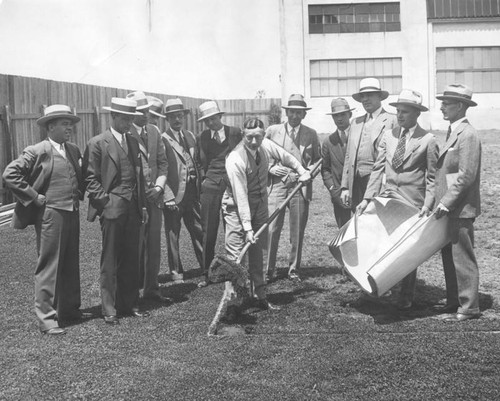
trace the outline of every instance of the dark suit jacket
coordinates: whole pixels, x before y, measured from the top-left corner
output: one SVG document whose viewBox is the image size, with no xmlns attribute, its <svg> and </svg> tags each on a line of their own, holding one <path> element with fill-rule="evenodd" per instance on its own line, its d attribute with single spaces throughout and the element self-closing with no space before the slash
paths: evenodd
<svg viewBox="0 0 500 401">
<path fill-rule="evenodd" d="M 90 139 L 86 148 L 84 158 L 84 166 L 85 178 L 89 199 L 89 208 L 87 217 L 89 221 L 94 221 L 97 215 L 101 215 L 106 205 L 110 200 L 110 191 L 119 185 L 120 175 L 119 149 L 120 145 L 113 136 L 110 129 Z M 129 151 L 129 157 L 135 170 L 138 198 L 138 205 L 140 210 L 146 206 L 145 199 L 145 183 L 142 168 L 141 155 L 138 142 L 132 135 L 125 134 Z M 109 212 L 108 218 L 116 218 L 127 210 L 123 203 L 117 202 Z"/>
<path fill-rule="evenodd" d="M 316 131 L 302 124 L 301 123 L 299 131 L 297 134 L 299 142 L 299 147 L 296 146 L 287 133 L 285 124 L 277 124 L 269 127 L 266 131 L 266 137 L 281 146 L 295 157 L 302 165 L 305 168 L 309 167 L 320 159 L 320 146 L 318 137 Z M 312 182 L 311 182 L 302 188 L 302 194 L 306 200 L 312 200 Z M 280 164 L 280 160 L 272 159 L 270 161 L 270 170 L 275 164 Z M 272 179 L 271 181 L 269 191 L 272 191 Z"/>
<path fill-rule="evenodd" d="M 197 162 L 201 165 L 202 171 L 203 176 L 205 176 L 208 170 L 210 162 L 207 157 L 208 142 L 211 138 L 211 130 L 207 129 L 202 132 L 198 138 L 197 142 L 196 153 Z M 226 153 L 227 154 L 240 142 L 242 138 L 242 134 L 240 128 L 232 127 L 224 125 L 224 130 L 226 137 L 228 141 L 228 147 Z"/>
<path fill-rule="evenodd" d="M 323 142 L 321 152 L 323 160 L 322 163 L 321 171 L 324 184 L 327 189 L 333 186 L 331 193 L 332 199 L 341 206 L 340 198 L 341 188 L 341 183 L 344 163 L 347 146 L 342 146 L 340 138 L 339 132 L 338 130 L 333 133 Z"/>
<path fill-rule="evenodd" d="M 437 164 L 436 179 L 436 205 L 440 202 L 450 210 L 449 216 L 456 218 L 474 218 L 480 215 L 480 179 L 481 157 L 481 144 L 476 130 L 465 120 L 452 132 L 448 140 L 440 151 Z"/>
<path fill-rule="evenodd" d="M 354 178 L 356 172 L 357 158 L 357 154 L 360 143 L 361 136 L 366 118 L 366 114 L 352 120 L 351 125 L 350 137 L 348 143 L 342 179 L 342 188 L 348 189 L 351 198 Z M 383 110 L 381 112 L 371 125 L 369 134 L 373 145 L 372 148 L 372 153 L 373 161 L 375 161 L 377 157 L 377 151 L 380 140 L 381 134 L 388 129 L 392 129 L 398 126 L 396 116 Z"/>
<path fill-rule="evenodd" d="M 385 174 L 386 188 L 392 188 L 401 193 L 415 206 L 419 208 L 423 206 L 432 209 L 435 197 L 435 177 L 436 167 L 439 150 L 434 135 L 426 132 L 418 124 L 406 147 L 403 163 L 397 171 L 393 170 L 392 161 L 398 144 L 401 129 L 399 127 L 384 132 L 381 139 L 377 156 L 364 197 L 370 199 L 380 194 L 382 187 L 383 175 Z"/>
<path fill-rule="evenodd" d="M 173 133 L 170 128 L 162 135 L 169 167 L 168 169 L 167 182 L 164 198 L 165 201 L 174 200 L 178 204 L 181 202 L 184 196 L 188 174 L 185 156 L 185 150 L 176 140 Z M 199 195 L 201 180 L 201 171 L 195 157 L 196 139 L 193 133 L 186 130 L 182 130 L 183 135 L 191 157 L 195 166 L 197 177 L 197 186 Z"/>
<path fill-rule="evenodd" d="M 53 165 L 53 153 L 54 149 L 48 139 L 31 146 L 27 147 L 19 157 L 8 165 L 4 171 L 3 178 L 6 184 L 17 199 L 16 205 L 12 221 L 12 227 L 22 229 L 30 225 L 35 223 L 37 213 L 43 209 L 35 206 L 33 202 L 36 198 L 38 194 L 45 194 L 51 177 Z M 67 159 L 75 169 L 79 187 L 80 199 L 84 199 L 85 185 L 82 175 L 81 162 L 82 157 L 79 149 L 76 144 L 66 142 L 65 147 Z"/>
</svg>

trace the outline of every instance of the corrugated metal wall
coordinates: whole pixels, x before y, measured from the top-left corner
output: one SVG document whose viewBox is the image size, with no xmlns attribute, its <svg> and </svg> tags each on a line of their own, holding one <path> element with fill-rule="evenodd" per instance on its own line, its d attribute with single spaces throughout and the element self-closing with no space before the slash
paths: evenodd
<svg viewBox="0 0 500 401">
<path fill-rule="evenodd" d="M 500 0 L 427 0 L 427 13 L 429 19 L 444 19 L 467 18 L 479 18 L 496 17 L 500 16 Z"/>
</svg>

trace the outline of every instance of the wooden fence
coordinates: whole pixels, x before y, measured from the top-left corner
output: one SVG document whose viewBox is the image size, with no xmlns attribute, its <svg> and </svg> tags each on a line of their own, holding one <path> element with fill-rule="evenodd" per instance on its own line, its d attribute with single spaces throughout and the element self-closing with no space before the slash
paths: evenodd
<svg viewBox="0 0 500 401">
<path fill-rule="evenodd" d="M 89 139 L 106 129 L 109 125 L 110 113 L 102 109 L 102 106 L 109 106 L 113 97 L 124 97 L 130 90 L 48 80 L 7 75 L 0 75 L 0 172 L 3 172 L 7 164 L 21 153 L 24 148 L 38 142 L 46 137 L 46 132 L 36 124 L 36 119 L 40 117 L 45 106 L 53 104 L 65 104 L 71 107 L 82 120 L 76 125 L 71 141 L 76 143 L 83 152 Z M 221 110 L 226 111 L 225 124 L 241 126 L 246 116 L 256 113 L 264 119 L 266 109 L 271 103 L 280 104 L 280 99 L 257 99 L 253 100 L 228 100 L 220 101 Z M 197 121 L 199 115 L 198 106 L 208 99 L 196 98 L 147 92 L 147 94 L 158 97 L 165 102 L 168 98 L 177 97 L 181 98 L 185 107 L 191 110 L 186 119 L 186 128 L 197 134 L 203 129 L 203 124 Z M 12 201 L 10 194 L 5 191 L 3 184 L 0 179 L 0 204 Z M 165 119 L 159 119 L 160 130 L 164 130 L 166 126 Z"/>
</svg>

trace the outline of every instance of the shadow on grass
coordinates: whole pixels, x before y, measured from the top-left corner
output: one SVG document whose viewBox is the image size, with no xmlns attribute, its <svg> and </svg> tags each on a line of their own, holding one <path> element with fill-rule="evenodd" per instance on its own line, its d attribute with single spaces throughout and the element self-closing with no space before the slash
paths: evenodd
<svg viewBox="0 0 500 401">
<path fill-rule="evenodd" d="M 446 302 L 446 292 L 444 288 L 426 284 L 423 280 L 417 280 L 416 290 L 413 305 L 408 311 L 402 311 L 397 308 L 398 294 L 398 289 L 395 290 L 388 296 L 377 298 L 369 296 L 365 294 L 361 295 L 351 306 L 361 313 L 371 316 L 376 324 L 383 325 L 435 316 L 438 314 L 430 308 L 436 304 Z M 493 303 L 493 299 L 489 294 L 479 293 L 480 311 L 492 308 Z"/>
</svg>

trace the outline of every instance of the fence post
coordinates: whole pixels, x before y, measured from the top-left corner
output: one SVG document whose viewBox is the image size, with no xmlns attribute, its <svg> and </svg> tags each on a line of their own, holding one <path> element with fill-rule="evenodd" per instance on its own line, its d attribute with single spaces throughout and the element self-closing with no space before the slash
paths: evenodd
<svg viewBox="0 0 500 401">
<path fill-rule="evenodd" d="M 47 131 L 46 127 L 43 127 L 41 125 L 39 130 L 40 136 L 40 141 L 43 141 L 47 136 Z M 40 108 L 40 115 L 44 116 L 44 111 L 47 106 L 48 105 L 42 104 Z"/>
<path fill-rule="evenodd" d="M 10 163 L 13 159 L 13 140 L 12 133 L 11 116 L 10 109 L 9 105 L 5 105 L 2 109 L 2 117 L 4 137 L 5 151 L 5 166 Z M 13 202 L 13 197 L 9 190 L 3 189 L 2 203 L 6 204 Z"/>
<path fill-rule="evenodd" d="M 100 132 L 101 131 L 100 126 L 100 111 L 98 106 L 94 106 L 93 121 L 93 136 L 98 135 Z"/>
</svg>

